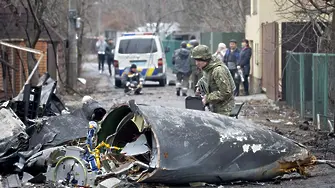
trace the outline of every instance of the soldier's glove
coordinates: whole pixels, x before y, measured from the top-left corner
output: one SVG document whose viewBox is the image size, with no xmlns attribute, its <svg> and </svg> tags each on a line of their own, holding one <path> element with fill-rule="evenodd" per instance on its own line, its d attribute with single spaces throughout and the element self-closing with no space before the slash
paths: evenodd
<svg viewBox="0 0 335 188">
<path fill-rule="evenodd" d="M 239 66 L 237 66 L 237 69 L 241 69 L 241 67 Z"/>
<path fill-rule="evenodd" d="M 126 85 L 128 88 L 130 86 L 130 82 L 127 82 Z"/>
</svg>

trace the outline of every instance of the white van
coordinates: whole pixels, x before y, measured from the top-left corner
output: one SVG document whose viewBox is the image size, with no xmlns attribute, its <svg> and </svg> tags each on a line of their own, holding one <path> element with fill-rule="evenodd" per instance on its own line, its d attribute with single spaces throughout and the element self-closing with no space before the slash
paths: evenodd
<svg viewBox="0 0 335 188">
<path fill-rule="evenodd" d="M 159 37 L 153 33 L 125 33 L 120 37 L 118 38 L 116 43 L 114 55 L 115 81 L 115 86 L 120 87 L 122 86 L 121 79 L 123 73 L 126 73 L 125 68 L 129 68 L 132 64 L 136 64 L 139 72 L 143 75 L 144 81 L 158 81 L 160 86 L 165 86 L 167 81 L 166 74 L 166 66 L 165 51 Z"/>
</svg>

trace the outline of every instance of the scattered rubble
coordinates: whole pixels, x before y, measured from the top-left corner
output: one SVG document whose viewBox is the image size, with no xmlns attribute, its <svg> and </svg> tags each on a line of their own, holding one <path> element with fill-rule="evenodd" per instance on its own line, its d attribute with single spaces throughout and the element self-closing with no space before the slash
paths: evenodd
<svg viewBox="0 0 335 188">
<path fill-rule="evenodd" d="M 203 186 L 210 185 L 217 185 L 227 182 L 254 182 L 270 180 L 294 172 L 304 176 L 308 175 L 306 168 L 316 164 L 326 164 L 333 165 L 331 161 L 316 160 L 315 156 L 310 153 L 306 147 L 300 144 L 250 121 L 232 118 L 208 112 L 138 104 L 132 101 L 114 106 L 109 113 L 99 103 L 89 96 L 85 96 L 82 101 L 82 107 L 73 111 L 68 110 L 55 93 L 57 83 L 46 73 L 37 86 L 25 85 L 20 94 L 13 100 L 3 102 L 0 108 L 0 162 L 1 186 L 6 187 L 24 187 L 39 184 L 52 184 L 52 187 L 134 187 L 148 183 L 153 184 Z M 278 125 L 282 120 L 267 120 Z"/>
<path fill-rule="evenodd" d="M 101 105 L 91 98 L 83 103 L 83 107 L 79 110 L 83 112 L 84 116 L 73 113 L 71 114 L 55 93 L 57 82 L 52 79 L 47 72 L 40 79 L 38 86 L 33 86 L 26 84 L 18 96 L 11 100 L 1 102 L 0 111 L 0 119 L 1 123 L 0 128 L 0 172 L 3 176 L 1 185 L 5 187 L 20 187 L 24 184 L 29 182 L 36 183 L 44 183 L 47 179 L 44 173 L 46 173 L 48 168 L 47 164 L 58 161 L 60 156 L 64 157 L 66 148 L 72 145 L 76 145 L 84 147 L 85 143 L 81 142 L 87 137 L 87 125 L 90 120 L 100 121 L 107 111 L 101 107 Z"/>
<path fill-rule="evenodd" d="M 11 109 L 1 105 L 0 110 L 0 119 L 1 123 L 0 128 L 1 133 L 0 136 L 0 169 L 3 169 L 3 172 L 10 171 L 14 168 L 12 164 L 17 161 L 18 157 L 18 152 L 26 150 L 28 148 L 29 136 L 25 131 L 26 127 L 13 111 Z"/>
<path fill-rule="evenodd" d="M 310 126 L 308 121 L 304 121 L 303 123 L 299 125 L 299 127 L 300 129 L 305 131 L 309 130 L 309 128 Z"/>
</svg>

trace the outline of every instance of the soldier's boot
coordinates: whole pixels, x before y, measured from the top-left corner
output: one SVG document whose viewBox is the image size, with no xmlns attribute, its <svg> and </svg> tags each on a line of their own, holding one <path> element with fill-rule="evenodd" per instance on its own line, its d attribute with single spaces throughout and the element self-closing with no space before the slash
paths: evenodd
<svg viewBox="0 0 335 188">
<path fill-rule="evenodd" d="M 176 95 L 179 96 L 180 96 L 181 87 L 181 83 L 179 82 L 177 82 L 176 85 Z"/>
<path fill-rule="evenodd" d="M 178 88 L 176 90 L 176 95 L 179 96 L 180 96 L 180 92 L 181 90 L 182 89 Z"/>
<path fill-rule="evenodd" d="M 124 89 L 124 93 L 126 93 L 130 92 L 129 86 L 128 88 L 127 85 Z"/>
</svg>

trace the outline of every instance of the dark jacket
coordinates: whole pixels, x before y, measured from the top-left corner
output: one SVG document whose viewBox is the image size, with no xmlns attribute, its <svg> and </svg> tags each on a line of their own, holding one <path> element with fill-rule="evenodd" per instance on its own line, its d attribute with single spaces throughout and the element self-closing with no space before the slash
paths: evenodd
<svg viewBox="0 0 335 188">
<path fill-rule="evenodd" d="M 137 72 L 133 73 L 134 72 L 130 72 L 127 74 L 126 81 L 128 82 L 132 82 L 130 83 L 135 82 L 140 83 L 142 77 L 141 73 Z"/>
<path fill-rule="evenodd" d="M 240 58 L 238 62 L 238 65 L 242 68 L 244 75 L 249 75 L 250 71 L 250 61 L 252 54 L 252 49 L 249 47 L 245 47 L 247 48 L 243 48 L 240 53 Z"/>
<path fill-rule="evenodd" d="M 240 56 L 240 50 L 237 48 L 236 48 L 233 53 L 232 55 L 234 55 L 234 61 L 232 61 L 236 64 L 232 65 L 228 65 L 229 60 L 230 56 L 229 58 L 231 51 L 231 49 L 229 49 L 227 50 L 225 55 L 224 58 L 224 62 L 226 65 L 230 70 L 237 69 L 237 63 L 239 62 Z"/>
<path fill-rule="evenodd" d="M 109 42 L 106 47 L 105 54 L 109 60 L 110 59 L 113 60 L 114 58 L 114 50 L 115 48 L 113 44 L 109 44 Z"/>
<path fill-rule="evenodd" d="M 127 67 L 122 74 L 121 79 L 122 84 L 125 86 L 127 82 L 135 82 L 139 83 L 144 80 L 143 79 L 143 78 L 140 72 L 131 72 L 129 67 Z"/>
<path fill-rule="evenodd" d="M 189 50 L 185 48 L 182 48 L 175 50 L 173 58 L 173 62 L 172 62 L 174 66 L 176 72 L 186 73 L 190 73 L 191 72 L 190 61 L 190 50 Z"/>
</svg>

